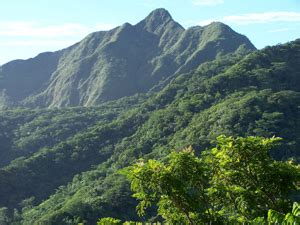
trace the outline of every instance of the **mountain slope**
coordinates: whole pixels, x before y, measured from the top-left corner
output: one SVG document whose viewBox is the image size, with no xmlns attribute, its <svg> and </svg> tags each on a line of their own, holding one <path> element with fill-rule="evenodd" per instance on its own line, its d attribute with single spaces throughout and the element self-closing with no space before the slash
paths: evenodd
<svg viewBox="0 0 300 225">
<path fill-rule="evenodd" d="M 53 53 L 42 54 L 30 60 L 11 62 L 0 67 L 0 105 L 6 106 L 49 107 L 82 106 L 90 106 L 138 93 L 146 92 L 169 77 L 195 69 L 201 63 L 213 60 L 218 56 L 237 51 L 250 51 L 256 49 L 246 37 L 235 32 L 225 24 L 219 23 L 213 23 L 204 27 L 193 27 L 186 30 L 179 24 L 173 20 L 170 14 L 165 9 L 157 9 L 136 25 L 126 23 L 121 26 L 106 32 L 102 31 L 93 33 L 80 42 L 66 49 Z"/>
<path fill-rule="evenodd" d="M 14 217 L 24 224 L 73 224 L 84 220 L 93 225 L 98 217 L 112 216 L 127 220 L 137 219 L 135 212 L 135 202 L 130 196 L 129 186 L 123 177 L 117 174 L 118 170 L 141 158 L 162 158 L 172 149 L 180 149 L 191 144 L 197 153 L 210 146 L 215 137 L 221 134 L 237 136 L 259 135 L 264 136 L 279 136 L 284 138 L 283 144 L 277 151 L 272 153 L 276 158 L 287 159 L 292 157 L 299 161 L 300 133 L 299 127 L 300 121 L 300 65 L 300 39 L 290 43 L 267 48 L 251 53 L 244 57 L 236 54 L 224 56 L 212 62 L 202 64 L 196 71 L 177 76 L 173 81 L 160 91 L 134 104 L 131 110 L 126 109 L 103 122 L 87 124 L 87 128 L 68 136 L 63 140 L 12 162 L 0 170 L 1 181 L 0 186 L 0 207 L 23 208 L 22 217 Z M 115 108 L 112 102 L 111 109 L 107 109 L 106 113 Z M 120 100 L 126 102 L 127 97 Z M 61 109 L 62 114 L 67 109 Z"/>
</svg>

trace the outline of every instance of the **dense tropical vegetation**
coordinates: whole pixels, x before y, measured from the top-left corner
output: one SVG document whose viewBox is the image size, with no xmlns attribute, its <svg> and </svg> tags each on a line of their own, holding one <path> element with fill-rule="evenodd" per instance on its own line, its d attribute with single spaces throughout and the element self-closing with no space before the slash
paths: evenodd
<svg viewBox="0 0 300 225">
<path fill-rule="evenodd" d="M 217 146 L 210 150 L 203 151 L 200 158 L 196 156 L 194 150 L 190 147 L 178 152 L 171 152 L 163 161 L 151 160 L 145 162 L 141 160 L 122 171 L 131 180 L 131 188 L 139 202 L 137 209 L 138 215 L 144 215 L 147 208 L 153 204 L 157 204 L 158 214 L 164 218 L 167 223 L 174 224 L 238 224 L 262 222 L 269 215 L 270 219 L 275 223 L 276 215 L 285 214 L 291 209 L 293 194 L 299 192 L 300 166 L 296 166 L 289 162 L 276 161 L 270 157 L 269 152 L 280 138 L 265 138 L 257 137 L 237 138 L 220 136 L 217 140 Z M 296 210 L 297 203 L 295 203 L 293 213 L 298 221 Z M 279 216 L 278 222 L 285 220 Z M 290 213 L 286 218 L 293 217 Z"/>
<path fill-rule="evenodd" d="M 299 192 L 295 192 L 299 184 L 298 166 L 300 159 L 300 63 L 300 39 L 290 43 L 270 47 L 250 53 L 242 47 L 230 54 L 217 54 L 216 59 L 191 68 L 197 69 L 175 74 L 157 85 L 146 94 L 138 94 L 99 104 L 93 107 L 53 108 L 5 108 L 0 111 L 0 224 L 96 224 L 99 219 L 103 221 L 161 221 L 194 223 L 211 221 L 232 223 L 250 221 L 283 221 L 299 217 L 297 202 L 292 210 L 292 201 L 299 202 Z M 139 183 L 129 176 L 134 186 L 119 171 L 127 167 L 140 170 L 142 178 L 145 174 L 154 179 Z M 280 145 L 275 145 L 278 139 L 272 136 L 283 138 Z M 136 212 L 137 204 L 139 211 L 140 217 Z M 151 170 L 159 167 L 159 171 Z M 182 179 L 186 182 L 177 182 Z M 169 185 L 168 181 L 176 186 Z"/>
</svg>

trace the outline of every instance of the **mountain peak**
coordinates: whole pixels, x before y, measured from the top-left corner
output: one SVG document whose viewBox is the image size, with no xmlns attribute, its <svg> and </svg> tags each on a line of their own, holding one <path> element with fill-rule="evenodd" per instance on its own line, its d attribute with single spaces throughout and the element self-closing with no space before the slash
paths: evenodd
<svg viewBox="0 0 300 225">
<path fill-rule="evenodd" d="M 0 67 L 0 108 L 12 105 L 34 107 L 62 107 L 83 105 L 90 106 L 132 95 L 147 92 L 154 87 L 160 89 L 176 75 L 189 72 L 195 69 L 202 63 L 213 60 L 221 54 L 233 53 L 238 50 L 244 52 L 240 46 L 244 44 L 246 50 L 256 49 L 247 38 L 231 30 L 226 25 L 219 23 L 213 23 L 204 27 L 196 27 L 185 30 L 180 24 L 173 20 L 170 14 L 167 10 L 161 8 L 153 11 L 142 21 L 135 25 L 126 23 L 109 31 L 94 32 L 82 41 L 68 48 L 52 54 L 45 54 L 29 60 L 13 62 Z"/>
<path fill-rule="evenodd" d="M 145 20 L 153 19 L 163 21 L 161 22 L 172 20 L 172 16 L 170 14 L 166 9 L 162 8 L 160 8 L 153 10 L 146 18 Z"/>
<path fill-rule="evenodd" d="M 151 32 L 156 33 L 157 30 L 161 30 L 160 28 L 164 27 L 164 26 L 170 22 L 174 22 L 174 19 L 173 21 L 172 17 L 168 11 L 162 8 L 158 8 L 160 9 L 156 9 L 149 14 L 146 18 L 139 23 L 138 22 L 137 26 L 142 27 L 148 31 Z"/>
<path fill-rule="evenodd" d="M 227 30 L 229 30 L 227 29 L 232 30 L 228 25 L 218 21 L 215 21 L 203 27 L 211 27 L 217 29 L 223 29 Z"/>
</svg>

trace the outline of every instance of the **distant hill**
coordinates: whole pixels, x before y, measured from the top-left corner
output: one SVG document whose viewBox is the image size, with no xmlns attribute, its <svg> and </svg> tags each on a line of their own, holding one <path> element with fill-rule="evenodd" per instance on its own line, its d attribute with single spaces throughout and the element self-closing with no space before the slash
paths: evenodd
<svg viewBox="0 0 300 225">
<path fill-rule="evenodd" d="M 228 53 L 252 51 L 256 49 L 246 37 L 237 33 L 225 24 L 216 22 L 203 27 L 198 26 L 185 29 L 172 19 L 171 15 L 164 9 L 157 9 L 152 12 L 142 21 L 135 25 L 126 23 L 109 31 L 103 31 L 92 33 L 78 43 L 60 51 L 40 54 L 34 58 L 26 60 L 18 60 L 12 61 L 0 67 L 0 107 L 4 108 L 8 107 L 23 106 L 34 108 L 41 107 L 93 106 L 107 101 L 146 92 L 160 83 L 177 74 L 188 72 L 198 67 L 201 63 L 213 60 Z"/>
</svg>

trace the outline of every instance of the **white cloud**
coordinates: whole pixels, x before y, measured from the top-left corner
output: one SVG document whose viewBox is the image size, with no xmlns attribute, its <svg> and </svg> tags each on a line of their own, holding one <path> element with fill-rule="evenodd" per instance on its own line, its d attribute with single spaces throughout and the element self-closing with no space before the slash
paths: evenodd
<svg viewBox="0 0 300 225">
<path fill-rule="evenodd" d="M 245 24 L 269 23 L 272 22 L 300 22 L 300 13 L 298 12 L 279 11 L 277 12 L 269 12 L 257 13 L 253 13 L 238 15 L 225 16 L 222 20 L 226 22 L 229 22 L 242 25 Z"/>
<path fill-rule="evenodd" d="M 227 16 L 217 19 L 208 19 L 197 22 L 197 26 L 198 25 L 202 26 L 207 25 L 214 21 L 219 21 L 230 24 L 244 25 L 253 24 L 259 24 L 277 22 L 300 22 L 300 12 L 299 12 L 278 11 L 280 12 L 269 12 L 257 13 L 253 13 L 238 15 L 233 15 Z"/>
<path fill-rule="evenodd" d="M 80 24 L 74 23 L 67 23 L 59 25 L 49 25 L 45 26 L 40 24 L 37 22 L 10 21 L 0 21 L 0 36 L 28 37 L 40 37 L 44 38 L 63 37 L 67 37 L 76 36 L 84 34 L 85 35 L 91 32 L 99 30 L 107 30 L 115 27 L 111 24 L 97 24 L 93 26 L 88 26 Z"/>
<path fill-rule="evenodd" d="M 287 27 L 283 28 L 273 29 L 267 31 L 267 32 L 272 33 L 276 33 L 290 31 L 298 31 L 299 30 L 298 27 Z"/>
<path fill-rule="evenodd" d="M 2 41 L 0 42 L 0 46 L 9 47 L 27 47 L 38 46 L 42 46 L 53 47 L 53 46 L 57 47 L 61 46 L 62 47 L 66 47 L 71 45 L 75 43 L 78 40 L 49 40 L 41 39 L 37 39 L 35 40 L 31 40 L 13 41 Z"/>
<path fill-rule="evenodd" d="M 271 33 L 275 33 L 288 31 L 292 30 L 289 28 L 281 28 L 277 29 L 269 30 L 267 32 Z"/>
<path fill-rule="evenodd" d="M 213 6 L 221 4 L 225 3 L 224 2 L 224 0 L 194 0 L 192 1 L 194 5 L 199 6 Z"/>
<path fill-rule="evenodd" d="M 0 21 L 0 49 L 2 54 L 0 58 L 0 65 L 13 59 L 18 58 L 28 58 L 41 52 L 50 51 L 55 51 L 69 46 L 79 41 L 91 32 L 102 30 L 108 30 L 115 27 L 113 24 L 97 23 L 90 25 L 86 25 L 78 23 L 66 23 L 57 25 L 53 24 L 47 25 L 34 21 Z"/>
</svg>

